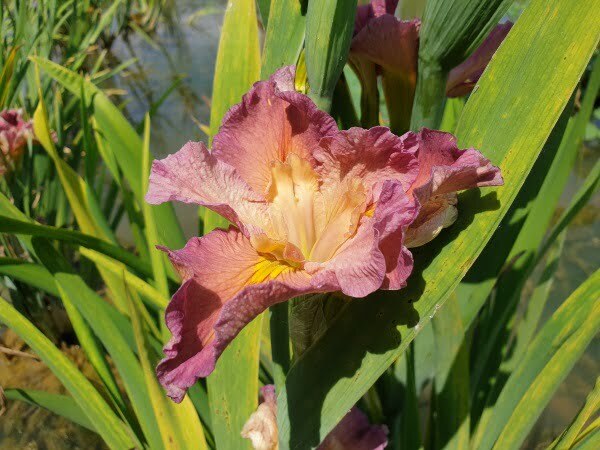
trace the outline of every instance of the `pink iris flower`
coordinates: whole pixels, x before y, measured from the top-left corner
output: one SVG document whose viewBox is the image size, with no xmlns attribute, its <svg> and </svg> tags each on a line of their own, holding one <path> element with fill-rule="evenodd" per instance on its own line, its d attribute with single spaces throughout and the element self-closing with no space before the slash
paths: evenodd
<svg viewBox="0 0 600 450">
<path fill-rule="evenodd" d="M 416 84 L 419 43 L 419 32 L 421 23 L 419 19 L 401 20 L 393 16 L 399 0 L 372 0 L 370 4 L 359 6 L 356 14 L 354 36 L 352 41 L 349 60 L 361 82 L 364 91 L 363 98 L 363 111 L 368 109 L 364 107 L 364 102 L 372 102 L 370 116 L 365 119 L 366 123 L 375 124 L 378 103 L 377 94 L 377 75 L 382 74 L 382 83 L 392 122 L 398 116 L 406 118 L 410 117 Z M 447 97 L 457 97 L 466 95 L 473 89 L 493 55 L 512 27 L 512 22 L 506 22 L 496 27 L 470 57 L 449 72 L 446 91 Z"/>
<path fill-rule="evenodd" d="M 333 117 L 318 109 L 309 97 L 294 91 L 294 67 L 281 68 L 269 80 L 258 82 L 224 117 L 219 133 L 214 137 L 211 153 L 202 143 L 188 142 L 179 152 L 153 163 L 146 200 L 153 205 L 174 200 L 202 205 L 215 211 L 233 223 L 227 230 L 217 229 L 204 236 L 192 238 L 181 251 L 164 249 L 184 281 L 166 309 L 166 322 L 173 336 L 164 349 L 166 356 L 157 367 L 158 377 L 172 399 L 180 402 L 189 386 L 214 371 L 216 360 L 238 333 L 253 319 L 270 306 L 304 294 L 340 291 L 351 297 L 363 297 L 379 289 L 397 290 L 405 286 L 414 263 L 408 247 L 425 244 L 456 219 L 456 190 L 502 184 L 501 172 L 475 149 L 459 150 L 453 135 L 426 129 L 398 137 L 384 127 L 339 131 Z"/>
<path fill-rule="evenodd" d="M 34 138 L 32 121 L 25 121 L 22 116 L 22 111 L 18 109 L 0 111 L 0 176 L 12 168 L 20 159 L 28 141 Z"/>
<path fill-rule="evenodd" d="M 328 435 L 317 448 L 317 450 L 383 450 L 387 445 L 388 428 L 384 425 L 372 425 L 364 413 L 354 406 L 350 411 Z M 250 439 L 255 450 L 278 450 L 277 406 L 274 385 L 266 385 L 261 390 L 263 400 L 254 413 L 250 417 L 244 426 L 241 435 L 246 438 Z"/>
</svg>

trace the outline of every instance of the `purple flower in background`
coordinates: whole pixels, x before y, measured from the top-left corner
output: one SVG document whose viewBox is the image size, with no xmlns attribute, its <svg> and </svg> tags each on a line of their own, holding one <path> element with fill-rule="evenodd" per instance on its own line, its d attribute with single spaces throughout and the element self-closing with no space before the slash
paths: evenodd
<svg viewBox="0 0 600 450">
<path fill-rule="evenodd" d="M 356 16 L 354 35 L 351 46 L 349 60 L 361 82 L 364 93 L 361 101 L 368 117 L 364 121 L 363 125 L 372 125 L 377 123 L 378 100 L 373 97 L 377 95 L 377 75 L 382 75 L 382 83 L 390 115 L 391 126 L 393 130 L 405 129 L 410 118 L 416 85 L 419 41 L 420 19 L 401 20 L 393 16 L 398 0 L 372 0 L 370 4 L 359 6 Z M 496 27 L 473 54 L 465 61 L 450 72 L 446 89 L 448 97 L 464 96 L 472 90 L 495 52 L 512 27 L 512 23 L 508 22 Z"/>
<path fill-rule="evenodd" d="M 22 110 L 18 109 L 0 111 L 0 176 L 12 168 L 20 159 L 28 141 L 34 138 L 32 121 L 25 121 L 22 116 Z"/>
<path fill-rule="evenodd" d="M 165 250 L 184 281 L 166 309 L 166 322 L 173 336 L 164 349 L 166 356 L 157 368 L 158 377 L 172 399 L 180 402 L 189 386 L 212 372 L 222 351 L 250 321 L 270 306 L 304 294 L 340 291 L 351 297 L 363 297 L 379 289 L 401 289 L 412 271 L 412 256 L 407 247 L 425 244 L 456 218 L 456 190 L 502 184 L 501 172 L 475 149 L 459 150 L 451 134 L 426 129 L 398 137 L 383 127 L 339 131 L 333 118 L 316 107 L 309 97 L 294 91 L 294 67 L 285 67 L 266 81 L 258 82 L 225 116 L 219 132 L 214 138 L 212 153 L 201 143 L 188 143 L 177 153 L 153 163 L 146 200 L 153 205 L 174 200 L 202 205 L 226 217 L 233 225 L 227 230 L 217 229 L 203 237 L 191 239 L 182 250 Z"/>
<path fill-rule="evenodd" d="M 354 406 L 350 411 L 326 437 L 316 450 L 383 450 L 387 445 L 387 439 L 388 431 L 386 425 L 372 425 L 364 413 Z M 255 450 L 278 450 L 277 406 L 274 385 L 266 385 L 261 390 L 263 400 L 245 424 L 241 433 L 243 437 L 250 439 Z"/>
</svg>

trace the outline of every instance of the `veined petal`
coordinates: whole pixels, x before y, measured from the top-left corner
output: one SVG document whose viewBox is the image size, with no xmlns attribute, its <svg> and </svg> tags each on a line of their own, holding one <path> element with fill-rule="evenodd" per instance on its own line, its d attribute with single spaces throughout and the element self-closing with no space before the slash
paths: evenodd
<svg viewBox="0 0 600 450">
<path fill-rule="evenodd" d="M 293 153 L 304 159 L 309 159 L 310 150 L 318 145 L 320 138 L 337 130 L 337 126 L 333 118 L 319 109 L 308 97 L 288 89 L 293 88 L 294 71 L 291 67 L 278 70 L 268 81 L 258 82 L 243 98 L 241 103 L 232 107 L 223 120 L 222 126 L 213 141 L 213 155 L 234 167 L 240 175 L 252 189 L 261 194 L 266 193 L 271 179 L 271 163 L 279 161 L 285 163 L 288 155 Z"/>
<path fill-rule="evenodd" d="M 419 205 L 408 196 L 399 182 L 387 181 L 383 186 L 374 214 L 374 226 L 379 235 L 379 248 L 385 257 L 386 265 L 386 274 L 381 289 L 394 290 L 405 287 L 408 278 L 412 272 L 413 266 L 413 258 L 404 241 L 409 228 L 419 213 Z"/>
<path fill-rule="evenodd" d="M 457 216 L 455 192 L 476 187 L 503 185 L 503 180 L 499 168 L 495 166 L 478 151 L 472 148 L 465 150 L 459 150 L 456 145 L 456 138 L 450 134 L 423 128 L 417 135 L 418 147 L 419 173 L 415 182 L 407 193 L 413 196 L 420 205 L 420 213 L 409 229 L 406 238 L 406 246 L 413 247 L 425 244 L 431 240 L 444 228 L 450 225 L 455 221 Z"/>
<path fill-rule="evenodd" d="M 496 26 L 477 49 L 462 63 L 450 71 L 448 78 L 446 89 L 446 93 L 448 97 L 458 97 L 466 95 L 471 92 L 486 68 L 492 57 L 512 27 L 513 23 L 509 21 Z"/>
<path fill-rule="evenodd" d="M 244 230 L 250 227 L 262 228 L 267 227 L 266 216 L 267 207 L 263 196 L 255 192 L 242 180 L 233 167 L 219 160 L 207 150 L 204 144 L 200 142 L 188 142 L 181 150 L 161 160 L 157 160 L 153 162 L 146 202 L 153 204 L 158 204 L 168 201 L 176 200 L 187 203 L 194 203 L 205 206 L 220 214 Z"/>
<path fill-rule="evenodd" d="M 420 132 L 416 134 L 418 142 L 418 150 L 417 155 L 419 163 L 419 172 L 416 180 L 408 192 L 414 194 L 423 206 L 432 196 L 455 192 L 475 187 L 503 185 L 503 180 L 499 168 L 494 165 L 478 151 L 473 148 L 462 150 L 458 149 L 455 138 L 452 134 L 423 128 Z"/>
<path fill-rule="evenodd" d="M 157 367 L 158 378 L 171 398 L 179 402 L 185 394 L 186 390 L 200 378 L 208 376 L 214 369 L 217 360 L 226 347 L 248 323 L 270 306 L 301 294 L 320 291 L 311 282 L 311 278 L 306 272 L 282 265 L 277 261 L 269 260 L 258 254 L 248 239 L 239 231 L 233 227 L 226 231 L 218 229 L 201 238 L 192 238 L 182 250 L 168 251 L 171 261 L 184 280 L 182 285 L 173 297 L 166 311 L 166 323 L 172 334 L 172 338 L 164 348 L 165 357 Z"/>
<path fill-rule="evenodd" d="M 368 130 L 357 128 L 352 128 L 322 139 L 319 147 L 312 153 L 316 163 L 315 170 L 321 175 L 324 190 L 341 183 L 346 179 L 359 179 L 365 188 L 368 203 L 376 202 L 380 193 L 382 183 L 386 180 L 398 180 L 406 190 L 414 183 L 419 169 L 415 153 L 417 149 L 417 141 L 414 135 L 409 134 L 399 137 L 391 133 L 387 127 L 374 127 Z"/>
</svg>

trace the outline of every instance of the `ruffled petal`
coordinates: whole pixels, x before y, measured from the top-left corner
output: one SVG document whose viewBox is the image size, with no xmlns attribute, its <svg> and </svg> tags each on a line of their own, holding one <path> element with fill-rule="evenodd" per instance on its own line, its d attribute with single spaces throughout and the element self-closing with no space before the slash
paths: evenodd
<svg viewBox="0 0 600 450">
<path fill-rule="evenodd" d="M 447 82 L 446 93 L 448 97 L 459 97 L 464 96 L 471 92 L 486 68 L 492 57 L 512 27 L 513 22 L 506 22 L 495 27 L 490 33 L 479 47 L 461 64 L 450 71 Z"/>
<path fill-rule="evenodd" d="M 261 388 L 261 394 L 263 398 L 257 409 L 249 418 L 242 429 L 241 436 L 250 440 L 255 450 L 278 450 L 278 445 L 277 408 L 275 389 L 274 385 L 266 385 Z"/>
<path fill-rule="evenodd" d="M 327 436 L 316 450 L 383 450 L 388 445 L 388 428 L 384 425 L 372 425 L 365 414 L 354 406 L 350 411 Z"/>
<path fill-rule="evenodd" d="M 494 186 L 503 185 L 503 180 L 499 168 L 495 166 L 478 151 L 472 148 L 465 150 L 461 150 L 457 148 L 455 137 L 448 133 L 423 128 L 419 133 L 415 134 L 418 142 L 418 150 L 419 172 L 416 180 L 408 191 L 409 195 L 413 197 L 420 206 L 419 214 L 407 232 L 406 243 L 407 247 L 415 247 L 429 242 L 444 228 L 455 222 L 457 216 L 455 192 L 475 187 Z"/>
<path fill-rule="evenodd" d="M 245 230 L 249 227 L 253 226 L 261 229 L 267 227 L 266 216 L 267 206 L 262 195 L 255 192 L 242 180 L 233 167 L 219 160 L 207 150 L 204 144 L 200 142 L 188 142 L 181 150 L 161 160 L 157 160 L 153 162 L 146 201 L 151 204 L 158 204 L 173 200 L 205 206 L 213 210 Z"/>
<path fill-rule="evenodd" d="M 285 162 L 288 154 L 294 153 L 304 159 L 308 159 L 310 149 L 318 145 L 319 138 L 337 130 L 337 126 L 333 118 L 319 109 L 308 97 L 292 90 L 294 69 L 290 67 L 280 70 L 267 81 L 258 82 L 243 98 L 241 103 L 232 107 L 226 115 L 218 134 L 213 139 L 213 154 L 221 160 L 233 166 L 250 187 L 262 195 L 267 191 L 271 178 L 270 166 L 273 161 Z"/>
<path fill-rule="evenodd" d="M 451 226 L 456 220 L 458 215 L 458 211 L 456 207 L 457 201 L 457 197 L 455 193 L 451 193 L 432 197 L 425 204 L 421 209 L 417 218 L 411 225 L 406 234 L 405 241 L 406 248 L 418 247 L 431 241 L 440 233 L 442 229 Z"/>
<path fill-rule="evenodd" d="M 458 149 L 455 138 L 452 134 L 423 128 L 417 135 L 418 149 L 417 155 L 419 163 L 419 172 L 416 180 L 408 192 L 416 196 L 423 206 L 433 195 L 441 195 L 476 187 L 503 185 L 503 180 L 499 168 L 494 165 L 478 151 L 472 148 L 465 150 Z"/>
<path fill-rule="evenodd" d="M 352 128 L 322 139 L 320 145 L 313 153 L 316 165 L 315 169 L 321 176 L 324 190 L 341 183 L 346 179 L 359 179 L 367 191 L 367 203 L 376 202 L 380 194 L 382 183 L 386 180 L 398 180 L 406 190 L 414 183 L 419 169 L 415 153 L 417 149 L 417 140 L 413 134 L 409 134 L 399 137 L 391 133 L 387 127 L 374 127 L 368 130 L 357 128 Z"/>
<path fill-rule="evenodd" d="M 413 266 L 413 258 L 404 241 L 409 228 L 419 213 L 419 205 L 408 196 L 399 182 L 387 181 L 383 186 L 374 214 L 374 226 L 378 233 L 379 243 L 379 248 L 385 258 L 386 264 L 386 274 L 381 289 L 396 290 L 405 287 L 408 278 L 412 272 Z"/>
<path fill-rule="evenodd" d="M 235 228 L 227 230 L 216 230 L 201 238 L 192 238 L 183 250 L 168 251 L 171 261 L 185 281 L 173 297 L 166 311 L 166 323 L 172 334 L 172 338 L 164 348 L 165 357 L 157 367 L 157 376 L 170 397 L 179 403 L 187 390 L 199 378 L 208 376 L 214 369 L 217 360 L 226 347 L 248 323 L 270 306 L 304 293 L 320 291 L 311 283 L 311 279 L 304 271 L 296 270 L 264 258 L 255 251 L 248 238 Z"/>
</svg>

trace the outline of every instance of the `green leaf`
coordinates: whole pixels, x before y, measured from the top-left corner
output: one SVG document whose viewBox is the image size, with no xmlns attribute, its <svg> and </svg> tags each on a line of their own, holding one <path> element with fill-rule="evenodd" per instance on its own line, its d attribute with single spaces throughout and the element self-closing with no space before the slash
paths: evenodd
<svg viewBox="0 0 600 450">
<path fill-rule="evenodd" d="M 597 300 L 600 289 L 600 269 L 583 283 L 563 304 L 539 332 L 516 369 L 511 375 L 490 414 L 484 414 L 473 437 L 472 447 L 479 450 L 515 448 L 519 448 L 553 394 L 585 349 L 588 344 L 600 329 L 600 304 Z"/>
<path fill-rule="evenodd" d="M 319 108 L 326 111 L 330 110 L 334 90 L 346 62 L 354 29 L 354 21 L 357 5 L 357 0 L 323 0 L 318 2 L 309 2 L 306 18 L 306 41 L 305 45 L 306 65 L 310 90 L 309 95 Z"/>
<path fill-rule="evenodd" d="M 207 449 L 201 424 L 189 398 L 185 398 L 181 404 L 176 404 L 167 399 L 157 380 L 147 347 L 146 333 L 138 307 L 139 300 L 136 293 L 131 290 L 129 298 L 130 314 L 139 357 L 143 373 L 143 377 L 162 439 L 164 448 L 169 450 L 195 448 L 202 450 Z"/>
<path fill-rule="evenodd" d="M 148 444 L 153 448 L 162 449 L 162 440 L 146 387 L 140 381 L 144 379 L 143 372 L 139 362 L 116 324 L 101 305 L 106 302 L 101 298 L 86 285 L 81 278 L 76 275 L 62 272 L 55 274 L 55 279 L 62 298 L 67 299 L 75 305 L 110 354 L 123 382 L 124 386 Z"/>
<path fill-rule="evenodd" d="M 429 245 L 415 250 L 415 270 L 407 288 L 400 292 L 380 292 L 365 300 L 355 300 L 344 310 L 317 344 L 307 351 L 289 372 L 285 392 L 280 393 L 282 409 L 290 415 L 281 421 L 279 429 L 281 440 L 293 448 L 302 448 L 319 443 L 394 360 L 404 351 L 417 332 L 441 306 L 473 263 L 497 227 L 513 201 L 543 145 L 568 101 L 597 44 L 598 36 L 588 31 L 600 27 L 600 16 L 588 12 L 593 9 L 594 0 L 586 0 L 571 4 L 556 0 L 532 0 L 490 64 L 464 109 L 457 131 L 460 147 L 477 147 L 502 168 L 505 184 L 483 196 L 479 190 L 473 190 L 459 196 L 460 213 L 457 222 Z"/>
<path fill-rule="evenodd" d="M 148 253 L 149 253 L 152 266 L 154 282 L 163 300 L 169 297 L 169 287 L 166 272 L 166 268 L 171 266 L 165 260 L 164 252 L 156 250 L 155 246 L 160 242 L 155 217 L 155 207 L 144 201 L 142 206 L 142 210 L 146 227 L 146 240 L 149 246 Z M 143 152 L 142 163 L 143 168 L 142 173 L 150 174 L 150 118 L 148 114 L 145 116 L 144 127 Z M 149 181 L 149 177 L 142 177 L 142 191 L 147 191 Z"/>
<path fill-rule="evenodd" d="M 0 216 L 0 232 L 9 233 L 26 236 L 38 236 L 61 241 L 91 249 L 103 254 L 123 263 L 143 275 L 149 277 L 152 275 L 152 271 L 148 263 L 141 260 L 136 256 L 122 248 L 98 238 L 76 231 L 48 226 L 15 219 L 4 216 Z M 2 203 L 2 197 L 0 194 L 0 203 Z"/>
<path fill-rule="evenodd" d="M 304 41 L 305 35 L 306 14 L 305 3 L 299 0 L 271 0 L 269 20 L 264 44 L 261 77 L 262 79 L 266 79 L 282 66 L 295 65 L 300 55 Z M 285 30 L 284 34 L 281 30 Z"/>
<path fill-rule="evenodd" d="M 21 401 L 47 410 L 87 429 L 96 433 L 96 429 L 77 402 L 71 396 L 49 393 L 44 391 L 40 391 L 25 389 L 5 389 L 4 394 L 7 399 Z"/>
<path fill-rule="evenodd" d="M 260 54 L 256 13 L 255 0 L 232 0 L 228 4 L 224 19 L 216 62 L 211 105 L 210 130 L 210 142 L 217 133 L 226 112 L 235 104 L 240 102 L 242 97 L 260 77 Z M 205 209 L 204 218 L 204 230 L 205 234 L 218 227 L 227 228 L 228 221 L 213 211 Z"/>
<path fill-rule="evenodd" d="M 434 401 L 435 408 L 432 412 L 433 436 L 434 448 L 459 450 L 467 448 L 470 438 L 470 416 L 469 352 L 471 337 L 462 323 L 460 308 L 457 298 L 454 294 L 436 314 L 432 320 L 435 345 L 435 367 L 434 390 L 431 394 L 437 396 Z"/>
<path fill-rule="evenodd" d="M 267 28 L 270 11 L 271 4 L 271 0 L 257 0 L 257 3 L 262 22 L 265 29 Z"/>
<path fill-rule="evenodd" d="M 46 269 L 38 264 L 25 261 L 20 259 L 10 258 L 0 258 L 0 273 L 9 277 L 23 282 L 32 286 L 40 289 L 54 296 L 58 296 L 58 292 L 52 276 Z"/>
<path fill-rule="evenodd" d="M 74 330 L 78 341 L 95 370 L 104 384 L 108 394 L 115 404 L 122 412 L 126 412 L 126 406 L 123 400 L 115 378 L 109 365 L 102 347 L 89 326 L 71 301 L 59 288 L 58 290 L 64 306 Z M 69 264 L 59 252 L 44 238 L 33 238 L 33 244 L 36 254 L 49 272 L 53 274 L 60 271 L 72 273 L 72 269 Z"/>
<path fill-rule="evenodd" d="M 104 217 L 100 212 L 95 195 L 83 179 L 60 157 L 54 145 L 49 126 L 46 110 L 40 90 L 40 99 L 33 118 L 33 126 L 36 137 L 53 161 L 64 191 L 80 228 L 84 232 L 109 241 L 116 242 Z"/>
<path fill-rule="evenodd" d="M 600 377 L 598 377 L 594 388 L 590 393 L 581 409 L 568 427 L 550 446 L 547 450 L 572 448 L 575 443 L 578 439 L 583 428 L 593 415 L 600 410 Z"/>
<path fill-rule="evenodd" d="M 99 267 L 123 279 L 125 283 L 139 293 L 146 302 L 155 309 L 160 311 L 165 309 L 168 303 L 169 299 L 151 285 L 146 282 L 142 279 L 131 273 L 123 264 L 96 251 L 81 247 L 80 250 L 81 255 L 93 262 Z"/>
<path fill-rule="evenodd" d="M 250 441 L 241 437 L 241 431 L 245 423 L 258 406 L 258 383 L 260 339 L 263 315 L 262 314 L 243 329 L 218 360 L 215 370 L 207 379 L 209 401 L 212 412 L 211 422 L 216 443 L 216 448 L 226 450 L 232 450 L 253 449 Z"/>
<path fill-rule="evenodd" d="M 82 95 L 81 85 L 86 99 L 92 99 L 92 103 L 94 119 L 98 125 L 97 130 L 101 132 L 99 139 L 105 140 L 105 148 L 111 151 L 140 204 L 144 201 L 145 192 L 141 191 L 142 167 L 142 142 L 139 136 L 120 111 L 101 90 L 90 81 L 75 73 L 47 59 L 33 56 L 29 58 L 48 74 L 78 98 Z M 173 248 L 182 248 L 185 243 L 185 238 L 170 204 L 165 204 L 158 207 L 159 214 L 157 214 L 158 228 L 161 233 L 161 241 L 166 245 Z"/>
<path fill-rule="evenodd" d="M 115 414 L 85 377 L 67 357 L 58 349 L 36 328 L 10 305 L 7 301 L 0 297 L 0 320 L 21 337 L 44 362 L 57 377 L 71 394 L 79 407 L 111 449 L 120 450 L 134 448 L 136 444 L 129 432 L 128 428 Z"/>
</svg>

